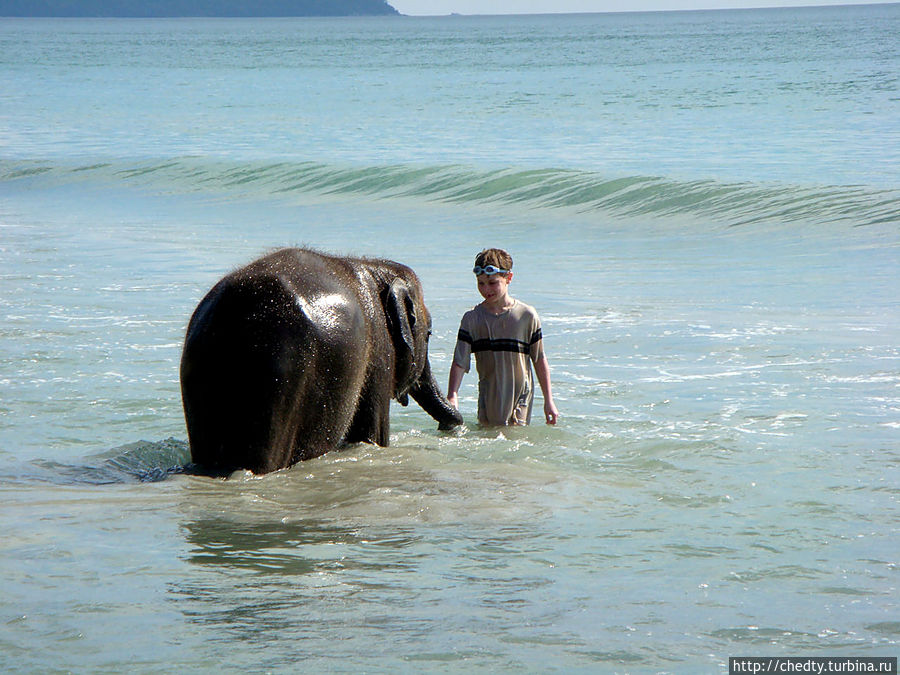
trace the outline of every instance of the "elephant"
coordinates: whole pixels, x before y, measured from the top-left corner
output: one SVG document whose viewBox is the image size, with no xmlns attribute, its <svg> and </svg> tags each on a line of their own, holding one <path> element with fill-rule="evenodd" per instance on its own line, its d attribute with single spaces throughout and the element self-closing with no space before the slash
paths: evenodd
<svg viewBox="0 0 900 675">
<path fill-rule="evenodd" d="M 446 430 L 462 424 L 463 419 L 442 393 L 431 371 L 427 352 L 432 320 L 424 304 L 421 283 L 411 267 L 388 260 L 341 257 L 301 248 L 284 248 L 271 253 L 223 277 L 198 304 L 187 326 L 180 368 L 181 391 L 192 462 L 205 471 L 221 475 L 242 469 L 261 474 L 282 469 L 348 444 L 366 442 L 388 447 L 392 398 L 406 407 L 409 395 Z"/>
</svg>

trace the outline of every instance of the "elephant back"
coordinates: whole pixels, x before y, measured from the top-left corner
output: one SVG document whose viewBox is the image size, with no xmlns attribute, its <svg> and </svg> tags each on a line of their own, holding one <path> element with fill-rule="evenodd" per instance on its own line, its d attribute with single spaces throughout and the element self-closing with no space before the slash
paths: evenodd
<svg viewBox="0 0 900 675">
<path fill-rule="evenodd" d="M 287 269 L 284 263 L 259 265 L 264 259 L 223 278 L 198 305 L 187 329 L 181 365 L 182 394 L 193 462 L 215 470 L 245 468 L 261 473 L 286 466 L 338 445 L 347 426 L 341 422 L 312 425 L 310 413 L 296 410 L 299 400 L 311 411 L 325 411 L 320 419 L 348 421 L 353 414 L 333 392 L 345 387 L 361 387 L 359 361 L 366 358 L 366 334 L 357 300 L 333 282 L 333 275 L 324 275 L 312 265 Z"/>
</svg>

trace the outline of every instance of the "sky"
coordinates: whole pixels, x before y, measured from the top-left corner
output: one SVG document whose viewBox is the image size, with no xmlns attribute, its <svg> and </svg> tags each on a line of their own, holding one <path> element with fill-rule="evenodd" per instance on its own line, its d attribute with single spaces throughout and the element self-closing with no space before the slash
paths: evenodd
<svg viewBox="0 0 900 675">
<path fill-rule="evenodd" d="M 390 4 L 402 14 L 413 15 L 446 15 L 451 13 L 468 14 L 504 14 L 651 11 L 698 9 L 713 9 L 815 5 L 859 4 L 853 0 L 387 0 Z M 868 2 L 878 2 L 878 0 L 864 0 Z"/>
</svg>

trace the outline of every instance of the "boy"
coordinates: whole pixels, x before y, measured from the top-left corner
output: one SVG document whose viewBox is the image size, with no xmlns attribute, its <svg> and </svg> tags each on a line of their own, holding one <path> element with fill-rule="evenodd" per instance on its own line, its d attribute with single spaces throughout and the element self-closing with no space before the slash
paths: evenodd
<svg viewBox="0 0 900 675">
<path fill-rule="evenodd" d="M 478 419 L 480 424 L 494 426 L 527 425 L 530 421 L 534 390 L 531 366 L 533 362 L 544 400 L 544 412 L 547 424 L 557 424 L 558 411 L 553 401 L 549 365 L 544 354 L 540 319 L 533 308 L 511 297 L 507 289 L 513 277 L 511 255 L 500 249 L 487 249 L 476 255 L 474 271 L 479 292 L 485 300 L 467 313 L 462 318 L 448 384 L 448 401 L 458 409 L 458 390 L 464 375 L 469 370 L 471 354 L 475 354 L 479 383 Z"/>
</svg>

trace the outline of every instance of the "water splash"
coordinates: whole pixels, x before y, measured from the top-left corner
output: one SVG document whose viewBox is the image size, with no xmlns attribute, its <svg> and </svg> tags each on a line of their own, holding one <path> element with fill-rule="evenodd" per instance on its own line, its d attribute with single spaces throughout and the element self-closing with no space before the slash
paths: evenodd
<svg viewBox="0 0 900 675">
<path fill-rule="evenodd" d="M 36 460 L 6 472 L 0 479 L 1 483 L 48 483 L 58 485 L 98 485 L 163 481 L 172 476 L 190 471 L 190 457 L 188 443 L 172 438 L 159 441 L 140 441 L 119 447 L 92 457 L 86 457 L 82 463 L 70 464 L 47 460 Z"/>
</svg>

